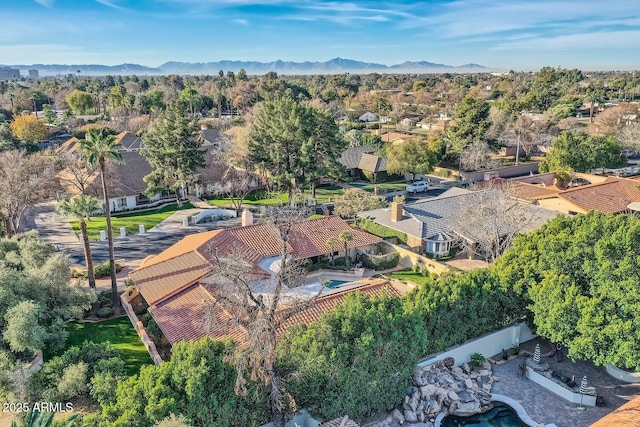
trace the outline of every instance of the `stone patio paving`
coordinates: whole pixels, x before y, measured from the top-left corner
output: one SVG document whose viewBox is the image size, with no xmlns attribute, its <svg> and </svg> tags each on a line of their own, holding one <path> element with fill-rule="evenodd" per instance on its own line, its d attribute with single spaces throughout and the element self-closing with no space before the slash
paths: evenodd
<svg viewBox="0 0 640 427">
<path fill-rule="evenodd" d="M 518 366 L 522 361 L 522 357 L 510 361 L 502 365 L 492 365 L 494 375 L 500 377 L 502 381 L 495 383 L 492 392 L 510 397 L 520 403 L 525 409 L 531 418 L 538 422 L 547 424 L 554 423 L 559 427 L 588 427 L 593 423 L 640 394 L 640 384 L 631 384 L 623 382 L 612 377 L 605 371 L 604 367 L 598 367 L 589 361 L 583 361 L 573 362 L 566 357 L 559 363 L 555 356 L 542 358 L 549 363 L 552 370 L 557 370 L 570 377 L 574 376 L 579 384 L 582 378 L 586 374 L 589 386 L 595 387 L 598 395 L 605 398 L 605 407 L 589 407 L 585 410 L 578 409 L 576 404 L 571 403 L 525 377 L 518 375 Z M 521 345 L 521 349 L 526 350 L 533 353 L 536 343 L 540 343 L 542 354 L 547 353 L 552 349 L 551 344 L 547 339 L 537 338 Z M 502 358 L 497 354 L 496 360 Z"/>
</svg>

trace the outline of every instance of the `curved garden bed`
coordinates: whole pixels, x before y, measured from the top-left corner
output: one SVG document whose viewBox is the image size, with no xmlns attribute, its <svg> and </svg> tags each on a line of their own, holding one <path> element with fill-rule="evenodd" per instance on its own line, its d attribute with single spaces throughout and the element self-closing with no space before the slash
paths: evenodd
<svg viewBox="0 0 640 427">
<path fill-rule="evenodd" d="M 615 378 L 628 383 L 640 383 L 640 372 L 630 372 L 622 369 L 610 364 L 609 363 L 606 367 L 607 373 Z"/>
</svg>

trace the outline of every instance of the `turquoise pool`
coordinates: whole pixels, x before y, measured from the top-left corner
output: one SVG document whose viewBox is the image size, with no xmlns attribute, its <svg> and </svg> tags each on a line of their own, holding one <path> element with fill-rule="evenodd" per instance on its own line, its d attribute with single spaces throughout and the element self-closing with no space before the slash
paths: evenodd
<svg viewBox="0 0 640 427">
<path fill-rule="evenodd" d="M 448 416 L 443 419 L 441 423 L 441 427 L 528 427 L 518 416 L 513 408 L 506 404 L 499 402 L 494 402 L 494 408 L 487 412 L 467 417 Z"/>
<path fill-rule="evenodd" d="M 345 283 L 349 283 L 346 281 L 341 281 L 331 280 L 333 281 L 329 281 L 326 285 L 326 287 L 331 288 Z"/>
</svg>

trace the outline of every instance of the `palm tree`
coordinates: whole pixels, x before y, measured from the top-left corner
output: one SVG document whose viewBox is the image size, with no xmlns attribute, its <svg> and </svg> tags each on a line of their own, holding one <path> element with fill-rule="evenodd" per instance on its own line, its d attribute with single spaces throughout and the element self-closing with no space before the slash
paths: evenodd
<svg viewBox="0 0 640 427">
<path fill-rule="evenodd" d="M 334 250 L 338 245 L 339 244 L 339 240 L 335 237 L 331 237 L 327 239 L 326 244 L 330 247 L 331 253 L 330 251 L 331 263 L 332 267 L 335 267 Z"/>
<path fill-rule="evenodd" d="M 106 181 L 105 170 L 107 163 L 125 163 L 119 151 L 113 135 L 107 135 L 104 129 L 98 130 L 91 130 L 87 133 L 86 139 L 81 141 L 83 153 L 88 166 L 93 166 L 98 165 L 99 167 L 104 199 L 104 207 L 106 219 L 109 250 L 110 272 L 112 292 L 112 307 L 114 314 L 118 315 L 121 313 L 117 287 L 113 238 L 113 233 L 111 223 L 111 212 Z"/>
<path fill-rule="evenodd" d="M 89 241 L 87 226 L 87 221 L 91 221 L 91 215 L 100 208 L 100 203 L 98 199 L 87 195 L 82 195 L 69 199 L 65 199 L 61 201 L 58 207 L 58 212 L 66 217 L 76 218 L 79 219 L 84 249 L 85 258 L 88 274 L 89 287 L 95 290 L 96 286 L 93 263 Z M 100 303 L 92 307 L 92 313 L 95 315 Z"/>
<path fill-rule="evenodd" d="M 339 234 L 338 239 L 339 241 L 344 243 L 345 257 L 345 261 L 346 269 L 349 270 L 350 264 L 349 260 L 348 247 L 348 242 L 353 240 L 353 233 L 349 231 L 344 231 Z"/>
</svg>

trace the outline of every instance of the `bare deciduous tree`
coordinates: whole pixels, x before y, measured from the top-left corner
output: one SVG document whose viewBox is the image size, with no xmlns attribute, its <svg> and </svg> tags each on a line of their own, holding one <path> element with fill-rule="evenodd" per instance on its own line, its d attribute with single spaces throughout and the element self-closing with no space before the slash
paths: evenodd
<svg viewBox="0 0 640 427">
<path fill-rule="evenodd" d="M 484 169 L 491 169 L 498 166 L 498 164 L 495 160 L 491 158 L 491 150 L 486 141 L 477 141 L 467 146 L 460 154 L 460 166 L 463 170 L 474 171 Z"/>
<path fill-rule="evenodd" d="M 618 138 L 621 144 L 624 148 L 632 150 L 636 152 L 640 151 L 640 123 L 635 122 L 627 125 L 620 129 L 618 133 Z"/>
<path fill-rule="evenodd" d="M 72 154 L 60 153 L 57 160 L 57 168 L 61 171 L 57 175 L 65 193 L 70 195 L 81 194 L 87 194 L 87 188 L 99 173 L 92 168 L 87 167 L 86 162 L 82 159 Z"/>
<path fill-rule="evenodd" d="M 279 337 L 290 318 L 311 306 L 322 290 L 311 295 L 305 294 L 300 287 L 303 283 L 305 269 L 299 260 L 292 259 L 290 243 L 296 240 L 295 226 L 307 216 L 300 210 L 290 209 L 286 210 L 273 211 L 269 220 L 279 232 L 281 252 L 278 258 L 270 265 L 273 273 L 264 275 L 257 273 L 254 265 L 247 259 L 245 254 L 237 252 L 222 255 L 218 254 L 215 248 L 210 248 L 212 265 L 214 272 L 207 281 L 209 289 L 214 298 L 213 302 L 204 304 L 204 329 L 208 332 L 219 320 L 218 314 L 223 310 L 229 314 L 231 328 L 240 328 L 244 333 L 241 341 L 233 353 L 228 357 L 228 361 L 234 365 L 238 373 L 236 385 L 236 393 L 247 394 L 247 384 L 249 380 L 262 382 L 269 387 L 272 421 L 275 427 L 285 427 L 285 408 L 295 405 L 283 386 L 281 375 L 275 366 L 276 350 Z"/>
<path fill-rule="evenodd" d="M 237 213 L 241 211 L 243 202 L 246 197 L 256 186 L 256 178 L 249 172 L 245 170 L 239 170 L 229 167 L 225 172 L 221 180 L 215 183 L 213 187 L 213 193 L 216 195 L 222 195 L 228 197 Z"/>
<path fill-rule="evenodd" d="M 28 155 L 22 150 L 8 150 L 0 153 L 0 210 L 5 218 L 6 230 L 9 235 L 16 235 L 20 230 L 20 221 L 26 210 L 33 205 L 48 199 L 58 188 L 54 173 L 53 159 L 48 155 L 39 153 Z"/>
<path fill-rule="evenodd" d="M 516 189 L 510 183 L 503 182 L 493 185 L 485 185 L 482 190 L 475 191 L 471 197 L 466 198 L 458 205 L 458 213 L 452 225 L 452 231 L 460 237 L 458 243 L 466 254 L 478 256 L 490 263 L 494 262 L 503 252 L 511 246 L 514 237 L 542 224 L 548 218 L 543 218 L 533 206 L 518 201 L 506 195 L 515 193 Z"/>
</svg>

